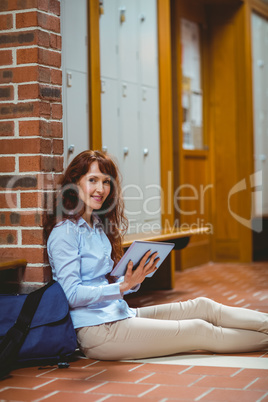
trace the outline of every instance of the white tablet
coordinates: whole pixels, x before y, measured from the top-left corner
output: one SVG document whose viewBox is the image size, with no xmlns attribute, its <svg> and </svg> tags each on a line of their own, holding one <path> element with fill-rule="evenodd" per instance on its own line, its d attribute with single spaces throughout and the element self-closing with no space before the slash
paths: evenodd
<svg viewBox="0 0 268 402">
<path fill-rule="evenodd" d="M 147 251 L 151 250 L 151 254 L 158 251 L 158 254 L 156 258 L 160 258 L 156 266 L 158 268 L 172 250 L 175 244 L 173 243 L 160 242 L 148 241 L 134 241 L 125 253 L 121 259 L 111 272 L 111 275 L 119 277 L 125 274 L 128 262 L 132 259 L 134 267 L 139 262 Z M 146 276 L 151 278 L 156 271 Z"/>
</svg>

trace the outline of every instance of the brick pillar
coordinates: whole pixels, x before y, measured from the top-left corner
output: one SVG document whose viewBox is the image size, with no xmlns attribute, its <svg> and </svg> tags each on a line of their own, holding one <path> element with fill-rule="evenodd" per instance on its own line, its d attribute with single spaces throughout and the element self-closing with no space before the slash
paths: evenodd
<svg viewBox="0 0 268 402">
<path fill-rule="evenodd" d="M 0 184 L 0 257 L 25 258 L 28 263 L 22 281 L 43 283 L 49 279 L 50 274 L 43 237 L 43 212 L 56 184 L 58 178 L 63 169 L 62 106 L 61 42 L 60 27 L 60 0 L 1 0 L 0 5 L 0 151 L 0 169 L 1 173 Z"/>
</svg>

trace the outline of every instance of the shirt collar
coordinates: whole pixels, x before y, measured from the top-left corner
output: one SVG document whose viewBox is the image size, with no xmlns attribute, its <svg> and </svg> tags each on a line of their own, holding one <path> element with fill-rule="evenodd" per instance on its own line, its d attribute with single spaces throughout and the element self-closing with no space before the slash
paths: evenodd
<svg viewBox="0 0 268 402">
<path fill-rule="evenodd" d="M 97 216 L 93 214 L 92 216 L 93 224 L 93 229 L 101 225 L 102 225 L 101 219 Z M 92 229 L 88 224 L 83 217 L 80 217 L 78 221 L 78 225 L 79 227 L 84 225 L 85 224 L 91 228 Z"/>
</svg>

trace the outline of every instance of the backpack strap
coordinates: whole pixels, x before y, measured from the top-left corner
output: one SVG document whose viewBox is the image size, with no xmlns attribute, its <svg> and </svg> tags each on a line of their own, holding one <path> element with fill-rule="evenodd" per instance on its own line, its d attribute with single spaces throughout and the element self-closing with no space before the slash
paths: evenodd
<svg viewBox="0 0 268 402">
<path fill-rule="evenodd" d="M 44 286 L 28 294 L 25 300 L 19 315 L 15 323 L 8 331 L 2 340 L 0 344 L 0 378 L 8 375 L 11 370 L 12 366 L 15 362 L 18 355 L 20 349 L 23 344 L 26 337 L 29 331 L 32 320 L 44 293 L 55 281 L 51 281 Z"/>
</svg>

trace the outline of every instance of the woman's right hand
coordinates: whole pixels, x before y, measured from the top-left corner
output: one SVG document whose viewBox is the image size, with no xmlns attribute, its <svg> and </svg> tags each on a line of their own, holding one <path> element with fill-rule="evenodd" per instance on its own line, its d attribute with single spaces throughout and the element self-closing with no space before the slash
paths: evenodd
<svg viewBox="0 0 268 402">
<path fill-rule="evenodd" d="M 157 268 L 156 266 L 159 261 L 159 257 L 157 257 L 158 253 L 156 252 L 151 255 L 150 249 L 142 258 L 139 264 L 135 270 L 133 270 L 133 262 L 130 260 L 127 266 L 127 269 L 124 277 L 124 281 L 120 283 L 120 292 L 123 293 L 138 285 L 142 283 L 147 275 L 153 273 Z"/>
</svg>

